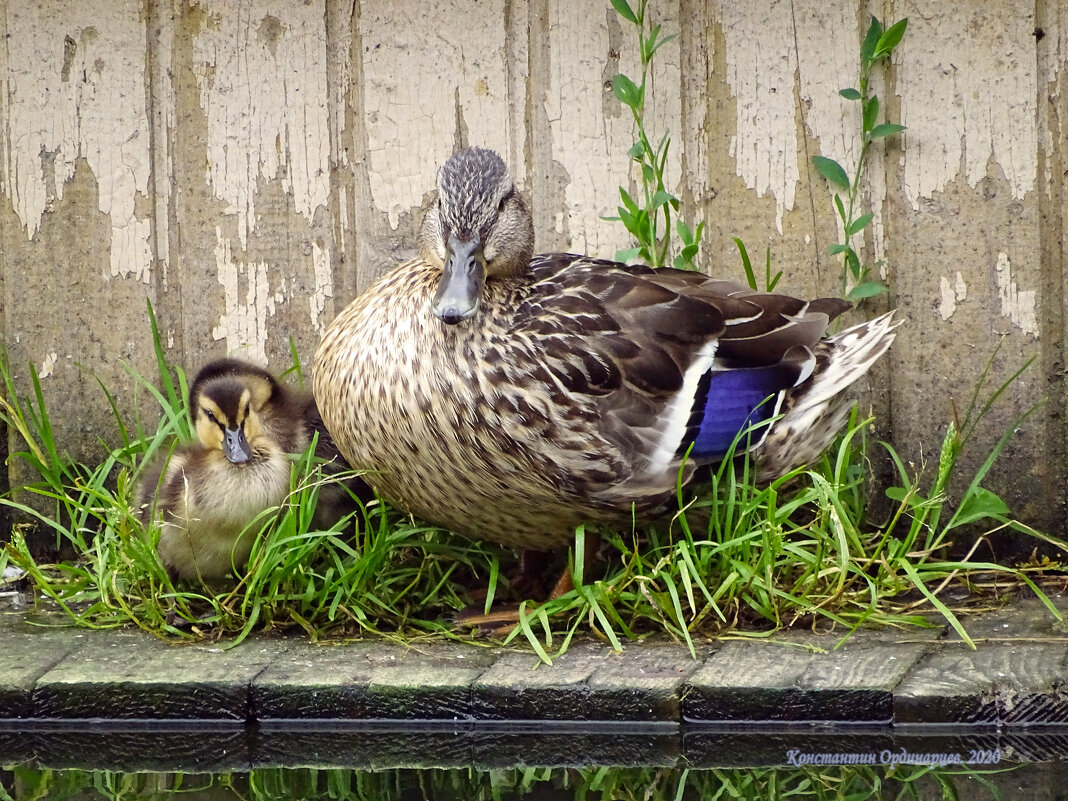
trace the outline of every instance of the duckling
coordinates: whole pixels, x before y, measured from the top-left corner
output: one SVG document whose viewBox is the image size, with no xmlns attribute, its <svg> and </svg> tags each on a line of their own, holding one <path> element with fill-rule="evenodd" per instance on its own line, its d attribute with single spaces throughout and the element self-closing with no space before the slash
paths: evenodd
<svg viewBox="0 0 1068 801">
<path fill-rule="evenodd" d="M 308 446 L 314 433 L 319 430 L 316 455 L 340 465 L 341 458 L 323 425 L 311 394 L 283 386 L 270 372 L 241 360 L 228 358 L 214 361 L 199 371 L 191 387 L 189 409 L 199 441 L 179 447 L 165 465 L 159 465 L 142 480 L 138 497 L 142 507 L 161 518 L 158 554 L 174 578 L 210 580 L 223 578 L 246 564 L 256 532 L 245 527 L 266 509 L 279 506 L 289 493 L 292 462 L 287 454 L 299 453 Z M 325 529 L 354 508 L 342 487 L 332 494 L 323 492 L 314 523 Z M 365 501 L 370 492 L 355 478 L 353 486 Z"/>
<path fill-rule="evenodd" d="M 829 322 L 851 306 L 838 298 L 807 300 L 761 292 L 695 272 L 651 268 L 559 252 L 533 256 L 533 221 L 499 154 L 475 146 L 455 153 L 440 170 L 436 195 L 420 229 L 417 256 L 393 269 L 354 300 L 328 327 L 314 362 L 313 390 L 326 426 L 350 464 L 375 471 L 367 478 L 382 497 L 417 516 L 470 537 L 526 549 L 547 550 L 570 544 L 576 527 L 584 523 L 630 527 L 633 516 L 651 520 L 672 510 L 678 481 L 691 482 L 697 467 L 725 459 L 738 433 L 759 423 L 747 446 L 766 481 L 820 456 L 848 417 L 843 392 L 885 352 L 895 337 L 892 313 L 826 338 Z"/>
</svg>

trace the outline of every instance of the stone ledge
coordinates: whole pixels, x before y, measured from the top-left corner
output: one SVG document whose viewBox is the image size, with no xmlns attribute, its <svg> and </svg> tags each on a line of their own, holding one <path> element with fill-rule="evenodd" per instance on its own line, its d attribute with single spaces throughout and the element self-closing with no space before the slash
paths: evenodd
<svg viewBox="0 0 1068 801">
<path fill-rule="evenodd" d="M 706 646 L 693 659 L 685 648 L 662 639 L 626 645 L 619 655 L 595 640 L 576 642 L 551 665 L 543 665 L 530 650 L 422 640 L 402 645 L 378 640 L 315 646 L 303 638 L 255 635 L 233 649 L 213 645 L 171 646 L 137 630 L 101 631 L 32 627 L 22 615 L 0 614 L 0 723 L 5 729 L 27 721 L 197 721 L 235 724 L 304 721 L 452 721 L 469 723 L 573 721 L 676 724 L 689 731 L 720 723 L 907 725 L 911 724 L 974 725 L 1007 729 L 1068 724 L 1068 636 L 1040 602 L 1022 599 L 1011 607 L 965 621 L 980 646 L 973 652 L 945 628 L 858 631 L 837 649 L 841 635 L 787 632 L 771 640 L 726 639 Z"/>
</svg>

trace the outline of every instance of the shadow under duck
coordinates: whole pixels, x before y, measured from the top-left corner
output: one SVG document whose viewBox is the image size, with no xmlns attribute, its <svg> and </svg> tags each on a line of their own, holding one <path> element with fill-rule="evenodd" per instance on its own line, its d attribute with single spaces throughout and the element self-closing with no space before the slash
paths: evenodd
<svg viewBox="0 0 1068 801">
<path fill-rule="evenodd" d="M 242 360 L 227 358 L 209 363 L 197 375 L 189 391 L 189 408 L 198 441 L 179 447 L 165 464 L 161 463 L 146 475 L 139 488 L 139 503 L 148 515 L 159 515 L 161 526 L 158 551 L 163 562 L 174 578 L 219 579 L 246 565 L 256 532 L 247 525 L 267 509 L 279 506 L 290 493 L 293 462 L 288 455 L 305 451 L 317 431 L 316 456 L 325 461 L 324 474 L 348 468 L 324 427 L 311 394 L 284 386 L 270 372 Z M 318 527 L 327 528 L 356 508 L 343 486 L 328 484 L 321 488 L 314 521 Z M 371 494 L 358 478 L 348 479 L 348 486 L 365 500 Z"/>
<path fill-rule="evenodd" d="M 559 252 L 533 256 L 533 221 L 498 154 L 476 147 L 459 151 L 440 169 L 437 192 L 418 236 L 418 255 L 392 270 L 353 301 L 328 327 L 314 364 L 313 390 L 327 428 L 351 465 L 375 471 L 366 478 L 385 499 L 417 516 L 470 537 L 522 548 L 544 550 L 569 545 L 579 523 L 631 526 L 632 516 L 651 518 L 673 509 L 677 480 L 691 481 L 696 467 L 722 460 L 738 433 L 752 424 L 780 417 L 754 435 L 750 450 L 765 481 L 818 457 L 845 422 L 849 407 L 840 395 L 886 351 L 895 336 L 890 313 L 825 339 L 828 323 L 851 305 L 840 299 L 805 300 L 758 292 L 695 272 L 651 268 Z"/>
</svg>

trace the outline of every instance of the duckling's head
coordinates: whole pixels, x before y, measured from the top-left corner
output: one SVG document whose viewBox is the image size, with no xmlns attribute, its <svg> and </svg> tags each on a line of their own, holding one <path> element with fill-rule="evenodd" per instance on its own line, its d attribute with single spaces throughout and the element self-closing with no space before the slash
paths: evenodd
<svg viewBox="0 0 1068 801">
<path fill-rule="evenodd" d="M 438 179 L 437 196 L 423 221 L 418 240 L 420 256 L 429 263 L 442 267 L 442 276 L 432 304 L 433 313 L 447 324 L 454 325 L 477 314 L 481 292 L 488 280 L 520 275 L 526 270 L 532 257 L 534 236 L 531 215 L 520 197 L 501 157 L 494 151 L 472 146 L 457 152 L 441 168 Z"/>
<path fill-rule="evenodd" d="M 199 441 L 207 448 L 222 451 L 229 463 L 240 465 L 250 462 L 261 448 L 259 447 L 268 436 L 263 420 L 263 411 L 279 388 L 273 376 L 268 372 L 248 363 L 233 359 L 222 359 L 205 366 L 198 374 L 190 390 L 190 411 Z"/>
</svg>

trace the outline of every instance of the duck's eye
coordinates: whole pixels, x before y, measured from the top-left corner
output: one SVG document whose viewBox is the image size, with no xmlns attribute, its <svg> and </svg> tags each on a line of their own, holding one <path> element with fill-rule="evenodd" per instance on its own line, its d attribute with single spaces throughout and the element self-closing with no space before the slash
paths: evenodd
<svg viewBox="0 0 1068 801">
<path fill-rule="evenodd" d="M 219 424 L 218 420 L 215 416 L 210 410 L 201 408 L 204 414 L 212 423 Z"/>
<path fill-rule="evenodd" d="M 509 200 L 514 196 L 514 189 L 507 192 L 501 199 L 498 206 L 498 213 L 503 212 L 504 209 Z"/>
</svg>

